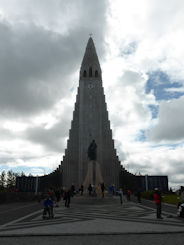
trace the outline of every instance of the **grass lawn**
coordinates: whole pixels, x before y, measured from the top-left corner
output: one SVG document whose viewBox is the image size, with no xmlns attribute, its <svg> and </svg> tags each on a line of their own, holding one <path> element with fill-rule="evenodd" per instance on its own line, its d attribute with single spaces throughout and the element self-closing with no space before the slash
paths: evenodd
<svg viewBox="0 0 184 245">
<path fill-rule="evenodd" d="M 177 205 L 178 203 L 179 201 L 180 203 L 180 196 L 175 194 L 166 194 L 162 195 L 162 201 L 168 203 Z"/>
</svg>

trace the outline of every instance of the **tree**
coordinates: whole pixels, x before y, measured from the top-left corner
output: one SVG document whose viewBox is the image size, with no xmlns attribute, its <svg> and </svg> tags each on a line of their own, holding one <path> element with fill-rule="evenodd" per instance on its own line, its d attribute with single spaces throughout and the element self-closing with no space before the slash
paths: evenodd
<svg viewBox="0 0 184 245">
<path fill-rule="evenodd" d="M 20 175 L 21 177 L 26 176 L 24 172 L 22 171 Z"/>
<path fill-rule="evenodd" d="M 16 173 L 15 173 L 11 170 L 10 169 L 7 173 L 7 187 L 10 188 L 14 187 L 16 183 L 16 175 L 17 177 Z"/>
<path fill-rule="evenodd" d="M 0 189 L 4 189 L 6 184 L 6 173 L 7 172 L 3 171 L 0 176 Z"/>
</svg>

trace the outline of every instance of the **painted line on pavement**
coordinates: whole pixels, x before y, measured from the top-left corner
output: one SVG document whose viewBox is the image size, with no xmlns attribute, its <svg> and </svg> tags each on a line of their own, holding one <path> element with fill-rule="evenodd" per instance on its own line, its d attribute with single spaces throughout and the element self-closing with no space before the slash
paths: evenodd
<svg viewBox="0 0 184 245">
<path fill-rule="evenodd" d="M 9 225 L 11 225 L 15 223 L 23 220 L 32 216 L 41 212 L 43 212 L 43 209 L 41 209 L 39 210 L 34 212 L 28 215 L 24 216 L 20 218 L 7 223 L 0 226 L 0 230 L 1 229 Z"/>
</svg>

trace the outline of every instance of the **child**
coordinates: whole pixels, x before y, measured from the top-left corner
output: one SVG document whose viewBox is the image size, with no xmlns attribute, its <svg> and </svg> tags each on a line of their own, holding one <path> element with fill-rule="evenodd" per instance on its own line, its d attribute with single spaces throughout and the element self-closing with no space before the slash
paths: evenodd
<svg viewBox="0 0 184 245">
<path fill-rule="evenodd" d="M 53 213 L 53 209 L 54 203 L 50 196 L 48 195 L 46 199 L 45 198 L 43 205 L 44 203 L 43 218 L 44 219 L 45 219 L 48 212 L 49 217 L 47 218 L 52 218 L 54 217 Z"/>
</svg>

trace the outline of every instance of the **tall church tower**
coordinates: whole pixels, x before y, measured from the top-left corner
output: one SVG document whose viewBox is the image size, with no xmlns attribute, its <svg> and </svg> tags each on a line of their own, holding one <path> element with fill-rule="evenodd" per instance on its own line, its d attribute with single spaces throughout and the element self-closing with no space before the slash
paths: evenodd
<svg viewBox="0 0 184 245">
<path fill-rule="evenodd" d="M 114 147 L 114 142 L 112 138 L 112 131 L 110 128 L 110 122 L 108 118 L 108 114 L 103 87 L 102 86 L 102 76 L 101 69 L 94 44 L 93 39 L 90 37 L 88 41 L 80 70 L 80 75 L 78 91 L 76 99 L 75 108 L 73 114 L 73 119 L 71 123 L 71 128 L 69 132 L 69 138 L 67 142 L 67 149 L 65 150 L 65 154 L 61 163 L 61 168 L 63 172 L 63 186 L 70 187 L 72 183 L 78 188 L 84 181 L 87 171 L 89 161 L 87 153 L 88 147 L 93 139 L 94 139 L 97 145 L 97 161 L 100 165 L 101 171 L 105 186 L 114 185 L 119 188 L 120 163 Z"/>
</svg>

